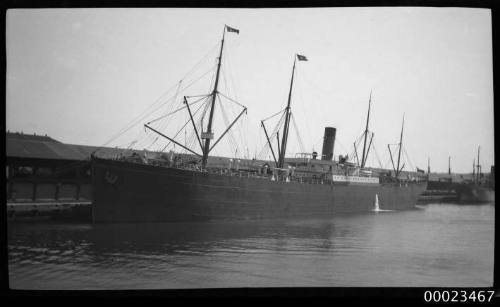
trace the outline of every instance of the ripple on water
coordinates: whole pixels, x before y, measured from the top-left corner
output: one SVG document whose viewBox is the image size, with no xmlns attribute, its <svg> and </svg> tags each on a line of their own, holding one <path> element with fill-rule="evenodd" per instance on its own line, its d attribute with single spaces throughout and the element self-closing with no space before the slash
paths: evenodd
<svg viewBox="0 0 500 307">
<path fill-rule="evenodd" d="M 9 224 L 8 241 L 9 276 L 12 287 L 20 289 L 115 289 L 280 286 L 465 286 L 488 286 L 492 283 L 494 228 L 494 208 L 456 207 L 440 207 L 436 205 L 413 211 L 378 214 L 353 215 L 328 219 L 306 219 L 220 223 L 141 224 L 82 226 L 59 224 Z"/>
</svg>

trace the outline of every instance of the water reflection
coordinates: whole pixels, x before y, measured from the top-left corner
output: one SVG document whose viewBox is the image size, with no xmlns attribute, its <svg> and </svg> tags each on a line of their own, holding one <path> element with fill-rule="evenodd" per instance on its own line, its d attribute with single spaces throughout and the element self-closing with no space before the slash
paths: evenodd
<svg viewBox="0 0 500 307">
<path fill-rule="evenodd" d="M 414 211 L 345 215 L 328 218 L 196 223 L 81 224 L 27 223 L 9 224 L 8 231 L 10 280 L 14 288 L 55 289 L 84 289 L 172 288 L 272 286 L 413 286 L 449 286 L 457 281 L 478 286 L 490 283 L 493 260 L 494 206 L 452 207 L 430 205 Z"/>
<path fill-rule="evenodd" d="M 353 228 L 345 227 L 339 229 L 335 228 L 335 221 L 331 219 L 310 219 L 306 220 L 292 219 L 290 220 L 273 220 L 254 222 L 221 222 L 199 223 L 134 223 L 83 225 L 46 223 L 42 224 L 22 224 L 10 225 L 9 230 L 10 260 L 16 262 L 16 256 L 21 255 L 26 258 L 33 259 L 32 254 L 44 254 L 48 255 L 69 254 L 77 255 L 85 253 L 92 256 L 119 253 L 142 254 L 162 254 L 191 253 L 217 251 L 235 252 L 246 251 L 297 251 L 307 252 L 315 249 L 328 250 L 335 246 L 335 239 L 354 237 Z M 349 240 L 343 243 L 344 248 L 348 242 L 353 247 L 355 243 Z"/>
</svg>

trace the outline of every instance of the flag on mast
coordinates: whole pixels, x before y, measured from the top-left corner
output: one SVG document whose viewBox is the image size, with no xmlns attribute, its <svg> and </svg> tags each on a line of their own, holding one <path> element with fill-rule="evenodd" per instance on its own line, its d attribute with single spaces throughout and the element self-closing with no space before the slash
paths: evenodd
<svg viewBox="0 0 500 307">
<path fill-rule="evenodd" d="M 226 30 L 229 32 L 234 32 L 238 34 L 239 34 L 239 30 L 228 26 L 226 24 Z"/>
<path fill-rule="evenodd" d="M 298 54 L 297 53 L 297 57 L 299 61 L 308 61 L 308 58 L 307 60 L 306 56 Z"/>
</svg>

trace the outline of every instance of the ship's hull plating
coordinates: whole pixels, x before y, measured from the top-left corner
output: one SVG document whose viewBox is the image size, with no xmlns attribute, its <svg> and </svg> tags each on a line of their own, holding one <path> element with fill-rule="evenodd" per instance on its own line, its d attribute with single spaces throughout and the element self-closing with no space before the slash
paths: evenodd
<svg viewBox="0 0 500 307">
<path fill-rule="evenodd" d="M 457 188 L 457 192 L 458 198 L 461 203 L 495 203 L 495 193 L 494 189 L 487 187 L 479 186 L 472 184 L 462 184 Z"/>
<path fill-rule="evenodd" d="M 417 198 L 426 188 L 425 182 L 400 186 L 395 184 L 379 185 L 352 185 L 289 183 L 272 181 L 262 178 L 219 175 L 172 168 L 165 168 L 127 162 L 100 159 L 94 158 L 92 162 L 93 174 L 93 221 L 98 222 L 140 222 L 163 221 L 184 221 L 222 219 L 248 219 L 330 215 L 339 212 L 354 212 L 373 211 L 375 195 L 378 195 L 380 209 L 389 210 L 401 210 L 414 208 Z"/>
<path fill-rule="evenodd" d="M 442 181 L 428 181 L 427 186 L 427 190 L 436 191 L 451 191 L 456 190 L 456 189 L 459 184 L 459 183 L 454 182 Z"/>
</svg>

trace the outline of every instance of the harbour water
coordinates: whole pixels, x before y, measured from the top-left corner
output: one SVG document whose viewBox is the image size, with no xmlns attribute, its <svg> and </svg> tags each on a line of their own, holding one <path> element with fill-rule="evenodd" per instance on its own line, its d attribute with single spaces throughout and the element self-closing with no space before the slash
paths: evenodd
<svg viewBox="0 0 500 307">
<path fill-rule="evenodd" d="M 9 280 L 11 289 L 151 289 L 251 287 L 487 287 L 493 284 L 494 245 L 494 205 L 427 204 L 410 211 L 387 211 L 319 218 L 247 221 L 183 223 L 98 224 L 40 222 L 16 222 L 8 224 Z"/>
</svg>

